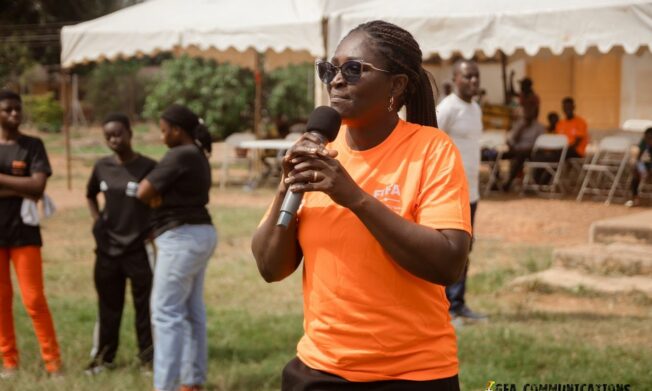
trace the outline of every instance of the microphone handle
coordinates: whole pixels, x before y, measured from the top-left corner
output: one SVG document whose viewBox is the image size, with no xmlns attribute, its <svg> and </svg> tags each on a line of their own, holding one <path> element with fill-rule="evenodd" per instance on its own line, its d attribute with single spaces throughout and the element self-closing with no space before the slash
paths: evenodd
<svg viewBox="0 0 652 391">
<path fill-rule="evenodd" d="M 277 222 L 276 226 L 281 226 L 287 228 L 294 217 L 298 209 L 302 199 L 304 193 L 295 193 L 291 191 L 288 191 L 285 196 L 281 208 Z"/>
<path fill-rule="evenodd" d="M 282 227 L 287 228 L 292 220 L 296 214 L 300 205 L 304 193 L 295 193 L 291 191 L 288 191 L 285 196 L 281 207 L 278 219 L 276 225 Z M 311 133 L 316 135 L 320 137 L 321 143 L 319 144 L 323 145 L 328 141 L 320 132 L 311 131 Z"/>
</svg>

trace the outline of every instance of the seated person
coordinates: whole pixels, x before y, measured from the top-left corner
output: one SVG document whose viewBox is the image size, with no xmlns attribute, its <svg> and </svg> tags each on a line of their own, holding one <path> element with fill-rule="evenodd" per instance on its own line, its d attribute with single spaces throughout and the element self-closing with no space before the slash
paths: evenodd
<svg viewBox="0 0 652 391">
<path fill-rule="evenodd" d="M 569 147 L 566 157 L 569 158 L 581 158 L 585 156 L 586 148 L 589 142 L 589 137 L 587 124 L 585 120 L 574 113 L 575 109 L 574 101 L 571 97 L 567 97 L 562 100 L 562 107 L 566 118 L 559 121 L 556 126 L 556 133 L 566 135 Z"/>
<path fill-rule="evenodd" d="M 278 165 L 270 163 L 270 161 L 275 162 L 278 156 L 279 151 L 274 149 L 266 149 L 261 152 L 260 159 L 264 167 L 261 180 L 265 180 L 271 176 L 277 174 Z M 276 131 L 275 135 L 270 135 L 269 138 L 273 138 L 284 139 L 290 132 L 290 126 L 286 117 L 281 116 L 274 119 Z"/>
<path fill-rule="evenodd" d="M 546 128 L 547 133 L 555 133 L 556 131 L 556 127 L 559 121 L 559 115 L 555 112 L 549 112 L 547 116 L 548 121 L 548 125 L 547 130 Z"/>
<path fill-rule="evenodd" d="M 633 198 L 626 203 L 628 207 L 640 205 L 640 199 L 639 194 L 641 185 L 650 178 L 650 174 L 652 174 L 652 128 L 648 128 L 645 132 L 642 140 L 639 146 L 639 153 L 635 164 L 633 168 L 631 188 Z"/>
<path fill-rule="evenodd" d="M 503 186 L 503 191 L 507 192 L 511 187 L 512 182 L 522 170 L 524 163 L 530 156 L 536 140 L 540 135 L 545 133 L 545 127 L 537 121 L 538 106 L 531 104 L 526 104 L 522 109 L 522 118 L 518 119 L 514 124 L 508 135 L 507 142 L 509 149 L 502 157 L 511 160 L 510 165 L 510 172 L 508 180 Z"/>
</svg>

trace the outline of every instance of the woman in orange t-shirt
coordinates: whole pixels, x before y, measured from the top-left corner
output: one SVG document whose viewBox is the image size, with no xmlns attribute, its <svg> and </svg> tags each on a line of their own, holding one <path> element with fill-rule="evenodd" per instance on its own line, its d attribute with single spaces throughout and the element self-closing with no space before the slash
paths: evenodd
<svg viewBox="0 0 652 391">
<path fill-rule="evenodd" d="M 444 286 L 455 282 L 464 269 L 471 239 L 469 197 L 460 154 L 448 137 L 436 127 L 435 105 L 429 75 L 421 66 L 422 53 L 412 34 L 383 20 L 359 25 L 342 40 L 330 62 L 318 61 L 317 68 L 320 78 L 328 87 L 331 105 L 342 117 L 343 125 L 336 140 L 324 147 L 320 146 L 318 137 L 307 133 L 288 151 L 283 164 L 284 175 L 273 203 L 254 236 L 252 248 L 260 273 L 266 281 L 280 281 L 295 271 L 304 258 L 304 335 L 298 344 L 297 355 L 283 370 L 282 390 L 459 390 L 456 337 L 450 319 Z M 274 225 L 287 190 L 304 193 L 303 202 L 294 221 L 285 229 Z M 407 106 L 407 123 L 397 116 L 403 104 Z"/>
</svg>

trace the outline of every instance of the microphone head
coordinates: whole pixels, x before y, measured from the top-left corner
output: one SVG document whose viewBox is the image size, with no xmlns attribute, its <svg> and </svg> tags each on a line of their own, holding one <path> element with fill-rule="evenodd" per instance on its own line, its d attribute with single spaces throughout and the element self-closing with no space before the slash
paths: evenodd
<svg viewBox="0 0 652 391">
<path fill-rule="evenodd" d="M 327 138 L 331 142 L 335 140 L 341 125 L 341 117 L 336 110 L 328 106 L 319 106 L 313 110 L 308 119 L 307 126 L 307 131 L 313 131 L 321 134 Z"/>
</svg>

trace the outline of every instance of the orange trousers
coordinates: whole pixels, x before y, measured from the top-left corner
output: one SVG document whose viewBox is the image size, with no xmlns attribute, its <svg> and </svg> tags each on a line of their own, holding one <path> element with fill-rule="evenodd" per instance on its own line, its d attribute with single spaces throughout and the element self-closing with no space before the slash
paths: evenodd
<svg viewBox="0 0 652 391">
<path fill-rule="evenodd" d="M 61 363 L 59 346 L 57 342 L 53 323 L 44 292 L 41 251 L 39 246 L 26 246 L 22 247 L 0 247 L 0 350 L 5 368 L 17 368 L 19 361 L 13 319 L 13 292 L 10 271 L 10 262 L 13 263 L 24 306 L 32 321 L 36 336 L 40 345 L 41 354 L 48 372 L 54 372 L 59 370 Z"/>
</svg>

